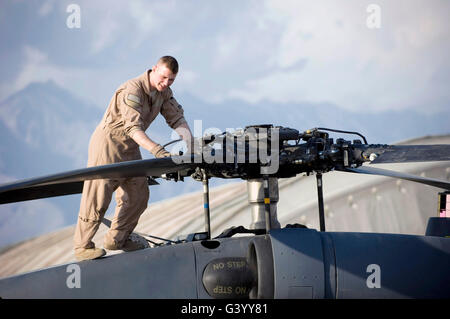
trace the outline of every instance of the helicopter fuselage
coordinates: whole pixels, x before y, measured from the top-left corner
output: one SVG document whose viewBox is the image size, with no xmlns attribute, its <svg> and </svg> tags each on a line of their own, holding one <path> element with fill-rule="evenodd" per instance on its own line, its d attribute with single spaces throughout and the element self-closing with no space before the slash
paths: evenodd
<svg viewBox="0 0 450 319">
<path fill-rule="evenodd" d="M 392 234 L 337 232 L 320 232 L 313 229 L 299 228 L 272 229 L 269 234 L 187 242 L 109 256 L 100 259 L 67 264 L 6 278 L 0 280 L 0 297 L 5 298 L 169 298 L 183 299 L 238 298 L 328 298 L 332 299 L 373 298 L 450 298 L 450 276 L 448 269 L 450 262 L 450 238 L 427 236 Z"/>
</svg>

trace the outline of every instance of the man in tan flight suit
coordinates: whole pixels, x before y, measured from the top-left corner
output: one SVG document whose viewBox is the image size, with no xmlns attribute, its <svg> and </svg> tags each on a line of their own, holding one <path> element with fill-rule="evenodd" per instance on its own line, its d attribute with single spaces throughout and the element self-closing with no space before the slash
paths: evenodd
<svg viewBox="0 0 450 319">
<path fill-rule="evenodd" d="M 161 145 L 151 140 L 146 134 L 146 130 L 159 113 L 163 115 L 168 125 L 173 129 L 188 143 L 192 140 L 191 131 L 184 117 L 183 110 L 173 96 L 169 86 L 173 83 L 178 72 L 178 64 L 175 58 L 168 56 L 160 58 L 157 64 L 143 74 L 124 83 L 118 88 L 111 100 L 102 120 L 91 137 L 89 146 L 88 167 L 141 159 L 139 146 L 149 151 L 157 158 L 171 156 Z M 92 240 L 111 201 L 113 192 L 116 191 L 116 199 L 117 205 L 111 226 L 104 240 L 104 248 L 111 250 L 123 250 L 128 251 L 145 248 L 128 238 L 136 226 L 140 216 L 146 209 L 149 197 L 149 191 L 146 177 L 138 177 L 114 180 L 108 179 L 85 181 L 80 206 L 79 217 L 75 232 L 74 241 L 75 256 L 78 261 L 97 258 L 106 254 L 104 249 L 96 248 Z"/>
</svg>

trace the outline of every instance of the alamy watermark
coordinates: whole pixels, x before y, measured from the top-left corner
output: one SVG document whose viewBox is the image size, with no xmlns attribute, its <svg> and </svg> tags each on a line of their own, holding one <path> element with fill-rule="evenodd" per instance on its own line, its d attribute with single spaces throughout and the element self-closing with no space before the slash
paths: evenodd
<svg viewBox="0 0 450 319">
<path fill-rule="evenodd" d="M 367 266 L 366 271 L 366 272 L 370 274 L 367 279 L 366 282 L 367 287 L 371 289 L 374 288 L 381 288 L 381 269 L 379 265 L 377 264 L 371 264 Z"/>
<path fill-rule="evenodd" d="M 77 288 L 81 288 L 81 269 L 79 265 L 77 264 L 69 264 L 66 269 L 66 272 L 71 274 L 67 277 L 66 282 L 66 286 L 70 289 Z"/>
<path fill-rule="evenodd" d="M 71 14 L 66 18 L 66 26 L 70 29 L 72 29 L 76 28 L 77 29 L 81 28 L 81 9 L 79 5 L 77 4 L 71 4 L 67 6 L 66 11 L 66 12 Z"/>
<path fill-rule="evenodd" d="M 366 26 L 370 29 L 380 29 L 381 27 L 381 8 L 379 5 L 375 4 L 371 4 L 366 8 L 366 12 L 370 14 L 369 15 L 366 20 Z"/>
<path fill-rule="evenodd" d="M 195 163 L 206 163 L 210 164 L 217 163 L 239 164 L 248 163 L 261 163 L 261 174 L 273 174 L 277 172 L 279 167 L 279 128 L 271 127 L 250 127 L 244 130 L 227 128 L 224 135 L 219 128 L 208 128 L 203 134 L 202 124 L 202 120 L 195 120 L 193 130 L 194 140 L 188 150 L 189 155 L 194 154 L 194 156 L 176 157 L 171 158 L 177 164 L 194 162 Z M 215 139 L 211 144 L 215 146 L 206 145 L 204 139 L 199 137 L 209 135 L 215 135 Z M 170 151 L 172 154 L 176 154 L 183 148 L 183 144 L 175 144 Z M 188 136 L 187 132 L 183 132 L 182 135 Z M 172 139 L 177 138 L 172 134 Z"/>
</svg>

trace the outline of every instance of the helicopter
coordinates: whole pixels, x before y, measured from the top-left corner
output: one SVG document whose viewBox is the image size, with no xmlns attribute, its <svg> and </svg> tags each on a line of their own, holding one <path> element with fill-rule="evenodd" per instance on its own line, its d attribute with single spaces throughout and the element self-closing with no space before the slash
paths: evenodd
<svg viewBox="0 0 450 319">
<path fill-rule="evenodd" d="M 106 178 L 112 179 L 147 176 L 149 185 L 157 184 L 156 177 L 179 182 L 188 176 L 202 183 L 203 187 L 204 232 L 197 232 L 177 240 L 169 240 L 145 249 L 66 265 L 62 265 L 0 279 L 0 298 L 133 298 L 196 299 L 298 299 L 409 298 L 450 298 L 450 237 L 450 217 L 430 218 L 425 235 L 345 232 L 326 232 L 322 175 L 331 171 L 378 175 L 407 180 L 443 189 L 439 194 L 442 211 L 450 211 L 450 182 L 383 169 L 371 167 L 370 164 L 450 160 L 450 145 L 401 145 L 369 144 L 361 133 L 319 127 L 304 131 L 270 124 L 248 126 L 240 130 L 206 136 L 196 139 L 191 151 L 167 158 L 130 161 L 69 171 L 0 185 L 0 204 L 81 193 L 84 180 Z M 252 223 L 248 229 L 242 226 L 228 228 L 215 238 L 211 237 L 209 197 L 209 182 L 211 178 L 234 179 L 240 178 L 247 181 L 249 201 L 252 205 Z M 277 219 L 278 178 L 291 178 L 303 173 L 316 175 L 320 230 L 312 229 L 300 224 L 281 226 Z M 360 139 L 351 140 L 330 138 L 329 132 L 357 135 Z M 152 236 L 134 232 L 135 237 L 149 241 Z"/>
</svg>

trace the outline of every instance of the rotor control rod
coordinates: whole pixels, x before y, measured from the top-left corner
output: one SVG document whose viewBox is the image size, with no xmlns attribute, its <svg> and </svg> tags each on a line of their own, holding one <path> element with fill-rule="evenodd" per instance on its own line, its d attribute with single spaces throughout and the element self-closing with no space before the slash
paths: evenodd
<svg viewBox="0 0 450 319">
<path fill-rule="evenodd" d="M 325 219 L 324 212 L 323 193 L 323 185 L 322 174 L 317 172 L 316 177 L 317 183 L 318 199 L 319 217 L 320 227 L 320 231 L 325 231 Z"/>
<path fill-rule="evenodd" d="M 201 169 L 202 173 L 203 193 L 204 213 L 205 219 L 205 230 L 207 233 L 207 240 L 211 239 L 210 220 L 209 196 L 209 184 L 208 177 L 204 169 Z"/>
<path fill-rule="evenodd" d="M 271 220 L 270 203 L 269 184 L 269 178 L 267 174 L 264 174 L 263 177 L 264 199 L 265 211 L 265 213 L 266 234 L 267 232 L 268 234 L 271 228 Z"/>
</svg>

